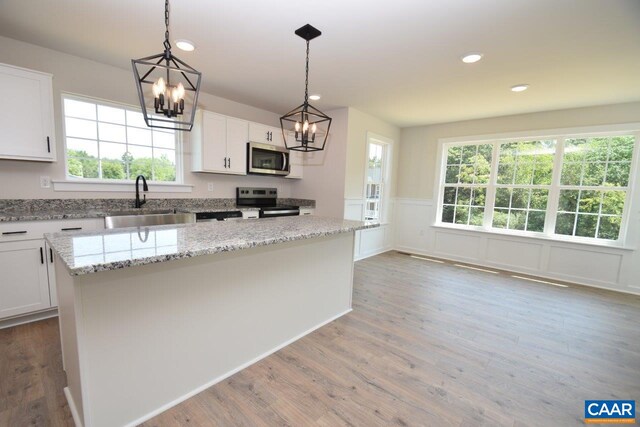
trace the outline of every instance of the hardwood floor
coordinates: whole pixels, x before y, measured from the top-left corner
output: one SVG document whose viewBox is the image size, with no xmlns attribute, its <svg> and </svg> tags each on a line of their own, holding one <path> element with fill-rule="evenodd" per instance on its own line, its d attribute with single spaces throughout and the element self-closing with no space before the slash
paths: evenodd
<svg viewBox="0 0 640 427">
<path fill-rule="evenodd" d="M 143 424 L 147 426 L 272 426 L 276 425 L 359 426 L 391 425 L 466 426 L 582 425 L 584 399 L 640 399 L 640 297 L 577 286 L 564 288 L 422 260 L 392 252 L 357 262 L 354 281 L 353 312 L 343 317 Z M 39 425 L 65 426 L 73 424 L 61 390 L 64 384 L 56 319 L 0 331 L 0 426 Z"/>
<path fill-rule="evenodd" d="M 63 370 L 57 318 L 51 318 L 42 321 L 0 330 L 0 427 L 37 426 L 74 426 L 62 388 L 66 386 L 66 378 Z"/>
</svg>

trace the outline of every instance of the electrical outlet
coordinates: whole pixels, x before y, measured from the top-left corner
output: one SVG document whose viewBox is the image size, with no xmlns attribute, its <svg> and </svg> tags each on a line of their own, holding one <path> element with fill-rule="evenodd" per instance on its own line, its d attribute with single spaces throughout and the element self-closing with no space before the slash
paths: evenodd
<svg viewBox="0 0 640 427">
<path fill-rule="evenodd" d="M 207 188 L 209 192 L 213 192 L 214 190 L 214 183 L 212 182 L 208 182 Z"/>
<path fill-rule="evenodd" d="M 50 188 L 51 186 L 51 178 L 48 176 L 40 176 L 40 182 L 41 188 Z"/>
</svg>

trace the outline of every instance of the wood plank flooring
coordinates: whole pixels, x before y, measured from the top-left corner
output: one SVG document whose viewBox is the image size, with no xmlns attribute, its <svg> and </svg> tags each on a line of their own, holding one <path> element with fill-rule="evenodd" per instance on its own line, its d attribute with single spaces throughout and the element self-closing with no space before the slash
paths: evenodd
<svg viewBox="0 0 640 427">
<path fill-rule="evenodd" d="M 504 274 L 491 274 L 422 260 L 391 252 L 357 262 L 354 281 L 353 312 L 343 317 L 143 424 L 147 426 L 372 426 L 383 425 L 416 426 L 558 426 L 582 425 L 584 399 L 640 399 L 640 297 L 577 286 L 563 288 L 516 279 Z M 63 426 L 73 425 L 62 391 L 64 376 L 62 371 L 56 318 L 0 331 L 0 426 L 42 425 Z"/>
</svg>

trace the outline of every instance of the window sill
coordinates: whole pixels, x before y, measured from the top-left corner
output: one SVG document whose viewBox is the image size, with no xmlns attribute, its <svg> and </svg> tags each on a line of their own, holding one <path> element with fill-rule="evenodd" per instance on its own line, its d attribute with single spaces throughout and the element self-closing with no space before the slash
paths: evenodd
<svg viewBox="0 0 640 427">
<path fill-rule="evenodd" d="M 59 181 L 52 181 L 54 191 L 90 192 L 130 192 L 135 190 L 135 183 L 128 181 L 118 181 L 110 182 L 95 180 L 61 180 Z M 184 184 L 168 183 L 148 182 L 149 189 L 149 193 L 189 193 L 193 191 L 193 186 Z"/>
<path fill-rule="evenodd" d="M 534 239 L 547 241 L 553 243 L 558 243 L 562 244 L 592 246 L 609 249 L 629 251 L 634 251 L 638 248 L 626 246 L 619 242 L 603 242 L 591 241 L 584 239 L 573 239 L 558 237 L 551 237 L 544 235 L 540 235 L 532 233 L 517 233 L 501 231 L 497 229 L 488 230 L 481 228 L 463 228 L 442 223 L 435 223 L 433 227 L 452 231 L 478 233 L 493 235 L 518 239 L 520 238 L 527 239 Z"/>
</svg>

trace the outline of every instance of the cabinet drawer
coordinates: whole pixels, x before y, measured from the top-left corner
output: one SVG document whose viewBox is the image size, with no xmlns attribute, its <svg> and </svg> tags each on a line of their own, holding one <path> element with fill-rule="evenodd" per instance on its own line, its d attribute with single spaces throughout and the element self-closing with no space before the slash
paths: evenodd
<svg viewBox="0 0 640 427">
<path fill-rule="evenodd" d="M 51 233 L 69 231 L 86 231 L 104 229 L 104 222 L 103 218 L 89 218 L 87 219 L 72 219 L 44 221 L 21 221 L 0 223 L 0 242 L 4 242 L 24 240 L 42 239 L 43 235 L 47 233 Z"/>
</svg>

